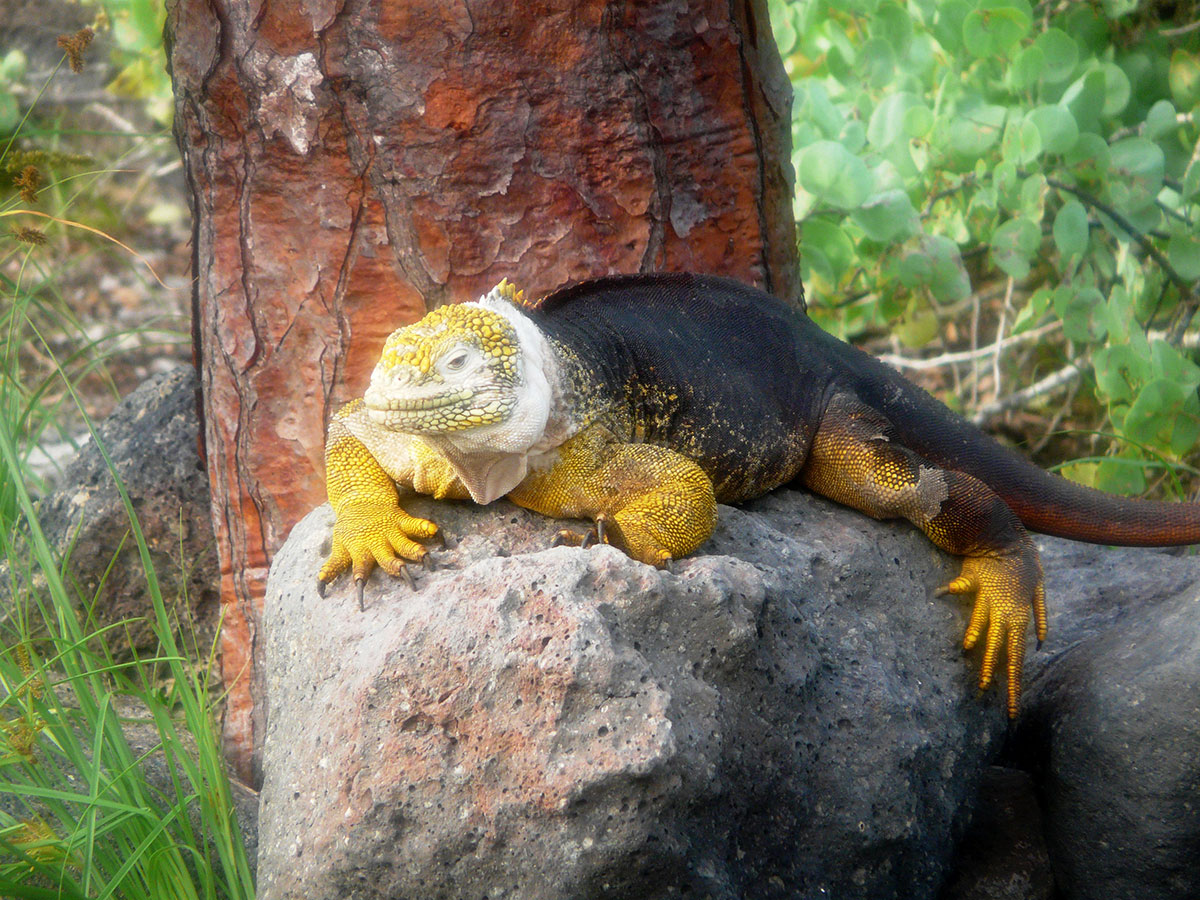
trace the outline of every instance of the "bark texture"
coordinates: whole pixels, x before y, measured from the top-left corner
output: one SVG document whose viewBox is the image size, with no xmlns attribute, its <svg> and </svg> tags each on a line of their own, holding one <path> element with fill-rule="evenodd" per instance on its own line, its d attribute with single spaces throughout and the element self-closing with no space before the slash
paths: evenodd
<svg viewBox="0 0 1200 900">
<path fill-rule="evenodd" d="M 360 394 L 387 333 L 438 305 L 477 297 L 506 276 L 536 295 L 574 280 L 615 272 L 686 270 L 732 275 L 802 303 L 789 181 L 789 89 L 771 36 L 764 0 L 524 3 L 356 0 L 171 0 L 168 5 L 169 57 L 176 90 L 176 129 L 192 191 L 195 220 L 195 343 L 202 382 L 208 462 L 222 570 L 224 679 L 231 690 L 225 735 L 245 774 L 254 733 L 250 687 L 255 624 L 270 558 L 297 519 L 322 500 L 324 423 L 340 404 Z"/>
</svg>

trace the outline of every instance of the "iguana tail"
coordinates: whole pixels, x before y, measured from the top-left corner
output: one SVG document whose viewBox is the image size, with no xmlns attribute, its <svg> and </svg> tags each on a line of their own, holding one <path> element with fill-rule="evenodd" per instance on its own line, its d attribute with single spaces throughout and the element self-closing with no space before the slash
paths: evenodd
<svg viewBox="0 0 1200 900">
<path fill-rule="evenodd" d="M 1162 546 L 1200 544 L 1200 504 L 1192 502 L 1169 502 L 1124 498 L 1087 487 L 1045 471 L 988 439 L 982 438 L 992 445 L 978 455 L 974 473 L 988 484 L 1013 510 L 1027 527 L 1038 532 L 1091 543 L 1136 546 Z"/>
<path fill-rule="evenodd" d="M 980 432 L 920 388 L 874 358 L 844 344 L 839 348 L 826 344 L 834 353 L 853 354 L 852 371 L 859 373 L 853 392 L 883 413 L 893 425 L 903 443 L 932 462 L 978 477 L 1004 500 L 1028 528 L 1038 532 L 1090 543 L 1135 546 L 1164 546 L 1200 544 L 1200 503 L 1152 501 L 1119 497 L 1075 483 L 1044 470 Z"/>
</svg>

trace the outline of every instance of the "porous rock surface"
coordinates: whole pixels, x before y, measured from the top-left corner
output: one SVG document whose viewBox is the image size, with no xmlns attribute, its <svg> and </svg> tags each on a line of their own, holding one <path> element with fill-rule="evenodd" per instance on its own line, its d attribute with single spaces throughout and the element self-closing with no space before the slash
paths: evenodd
<svg viewBox="0 0 1200 900">
<path fill-rule="evenodd" d="M 314 579 L 328 540 L 332 514 L 322 506 L 299 525 L 274 563 L 261 637 L 268 706 L 260 829 L 260 894 L 263 898 L 402 897 L 576 898 L 593 897 L 933 897 L 943 879 L 987 761 L 1007 729 L 999 697 L 978 698 L 958 647 L 967 609 L 932 593 L 953 574 L 951 562 L 911 529 L 884 526 L 804 495 L 784 491 L 743 510 L 722 507 L 719 530 L 703 551 L 666 574 L 630 560 L 611 547 L 546 549 L 560 524 L 503 503 L 493 510 L 415 501 L 409 511 L 435 516 L 452 539 L 438 572 L 418 575 L 418 591 L 375 575 L 362 612 L 347 579 L 318 599 Z"/>
<path fill-rule="evenodd" d="M 375 575 L 360 613 L 348 578 L 317 598 L 314 575 L 328 547 L 331 513 L 320 507 L 298 526 L 274 565 L 259 646 L 269 712 L 263 756 L 259 867 L 261 897 L 714 898 L 1167 898 L 1200 896 L 1194 859 L 1200 758 L 1198 717 L 1200 560 L 1171 551 L 1119 550 L 1039 538 L 1050 600 L 1051 638 L 1027 660 L 1025 713 L 1009 732 L 999 695 L 976 696 L 976 660 L 958 651 L 967 608 L 932 593 L 957 567 L 909 527 L 877 523 L 808 495 L 783 490 L 741 509 L 722 507 L 717 532 L 699 553 L 665 574 L 631 561 L 610 547 L 545 549 L 560 525 L 504 503 L 488 509 L 414 499 L 408 509 L 437 519 L 452 538 L 437 573 L 417 573 L 418 591 Z M 989 765 L 998 756 L 1031 775 Z"/>
<path fill-rule="evenodd" d="M 1032 773 L 1045 813 L 1047 844 L 1060 891 L 1072 900 L 1183 900 L 1200 896 L 1200 559 L 1152 551 L 1108 551 L 1104 548 L 1059 542 L 1047 586 L 1063 598 L 1056 618 L 1062 623 L 1049 656 L 1032 683 L 1027 706 L 1014 741 L 1013 759 Z"/>
</svg>

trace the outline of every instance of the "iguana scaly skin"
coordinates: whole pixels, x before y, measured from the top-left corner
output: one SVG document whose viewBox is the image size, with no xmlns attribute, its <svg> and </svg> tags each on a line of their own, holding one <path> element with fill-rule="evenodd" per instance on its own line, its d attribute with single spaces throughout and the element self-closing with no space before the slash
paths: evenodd
<svg viewBox="0 0 1200 900">
<path fill-rule="evenodd" d="M 436 497 L 469 498 L 484 504 L 503 496 L 542 514 L 595 519 L 598 537 L 644 562 L 662 567 L 698 549 L 715 527 L 717 502 L 740 502 L 794 482 L 880 519 L 907 517 L 938 546 L 964 558 L 961 575 L 941 590 L 976 598 L 963 646 L 984 645 L 979 687 L 990 686 L 1001 651 L 1007 645 L 1007 709 L 1016 715 L 1027 628 L 1032 614 L 1039 642 L 1047 631 L 1040 558 L 1025 528 L 1105 544 L 1162 545 L 1200 542 L 1200 505 L 1124 500 L 1076 485 L 1044 472 L 986 437 L 886 366 L 823 332 L 802 313 L 755 289 L 716 277 L 665 274 L 605 278 L 559 291 L 531 304 L 506 281 L 477 302 L 441 308 L 390 335 L 363 399 L 341 408 L 330 424 L 326 453 L 329 498 L 336 515 L 331 555 L 319 572 L 320 587 L 350 568 L 360 590 L 374 565 L 394 575 L 406 573 L 404 560 L 429 562 L 423 541 L 439 536 L 435 523 L 407 515 L 398 504 L 396 485 Z"/>
</svg>

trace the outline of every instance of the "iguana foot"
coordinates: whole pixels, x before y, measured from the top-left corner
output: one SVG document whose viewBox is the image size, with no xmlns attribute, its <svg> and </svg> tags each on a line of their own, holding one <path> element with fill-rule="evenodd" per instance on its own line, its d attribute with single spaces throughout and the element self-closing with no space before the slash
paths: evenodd
<svg viewBox="0 0 1200 900">
<path fill-rule="evenodd" d="M 396 504 L 348 500 L 339 505 L 333 532 L 331 554 L 318 572 L 318 592 L 323 598 L 327 584 L 349 569 L 356 583 L 360 607 L 362 608 L 365 582 L 376 565 L 392 576 L 404 578 L 410 587 L 416 587 L 405 561 L 422 562 L 431 571 L 433 563 L 428 550 L 416 541 L 436 539 L 440 533 L 437 525 L 430 521 L 409 515 Z"/>
<path fill-rule="evenodd" d="M 938 594 L 975 595 L 975 602 L 963 643 L 964 652 L 973 649 L 981 637 L 985 638 L 979 681 L 980 691 L 988 689 L 993 681 L 1000 650 L 1006 646 L 1007 710 L 1010 719 L 1017 716 L 1021 692 L 1021 680 L 1028 624 L 1032 614 L 1039 643 L 1044 639 L 1047 627 L 1042 574 L 1036 551 L 1027 540 L 1012 552 L 1003 555 L 965 557 L 961 575 L 939 590 Z"/>
<path fill-rule="evenodd" d="M 585 549 L 591 546 L 610 543 L 604 527 L 608 517 L 602 514 L 596 518 L 594 527 L 585 531 L 581 534 L 570 529 L 560 529 L 552 540 L 551 546 L 569 546 Z"/>
<path fill-rule="evenodd" d="M 595 527 L 581 534 L 569 529 L 562 529 L 555 535 L 551 546 L 571 546 L 585 549 L 590 546 L 600 544 L 609 544 L 617 547 L 633 558 L 641 562 L 663 569 L 672 570 L 673 557 L 670 551 L 660 545 L 654 537 L 641 533 L 641 527 L 637 529 L 640 540 L 631 547 L 617 521 L 621 516 L 611 517 L 601 513 L 595 520 Z"/>
</svg>

